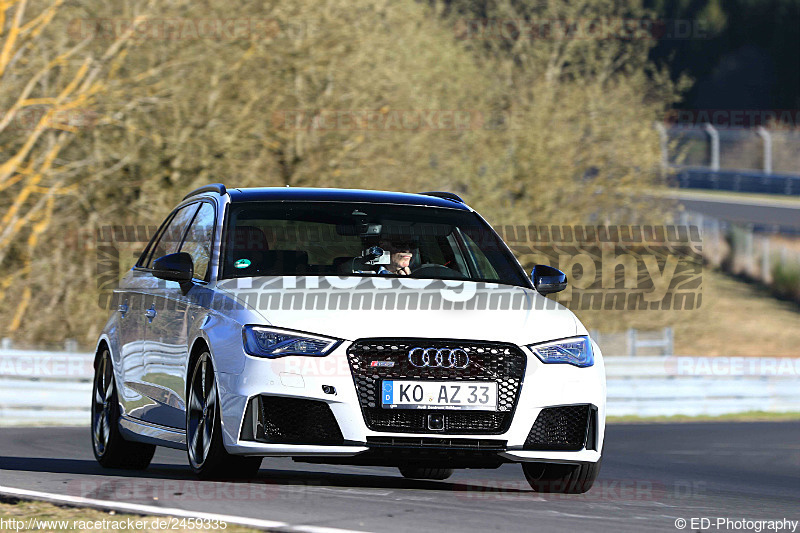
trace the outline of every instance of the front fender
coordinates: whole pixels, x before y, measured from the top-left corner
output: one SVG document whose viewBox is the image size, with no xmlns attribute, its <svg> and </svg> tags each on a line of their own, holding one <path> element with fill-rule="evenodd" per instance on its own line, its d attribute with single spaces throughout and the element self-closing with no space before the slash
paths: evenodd
<svg viewBox="0 0 800 533">
<path fill-rule="evenodd" d="M 243 325 L 237 321 L 212 312 L 208 314 L 199 329 L 196 336 L 203 339 L 209 347 L 214 367 L 218 373 L 239 374 L 244 368 L 244 359 L 242 355 L 243 343 L 242 331 Z"/>
<path fill-rule="evenodd" d="M 118 326 L 117 322 L 118 318 L 116 312 L 110 316 L 99 337 L 96 344 L 94 366 L 96 369 L 97 361 L 97 355 L 100 353 L 101 345 L 105 343 L 108 347 L 115 369 L 121 368 L 121 353 L 118 330 Z"/>
</svg>

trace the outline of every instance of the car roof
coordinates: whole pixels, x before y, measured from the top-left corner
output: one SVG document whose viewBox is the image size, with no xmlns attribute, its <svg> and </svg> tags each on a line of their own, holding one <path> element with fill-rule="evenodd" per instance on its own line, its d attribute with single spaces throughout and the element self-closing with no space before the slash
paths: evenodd
<svg viewBox="0 0 800 533">
<path fill-rule="evenodd" d="M 256 201 L 277 201 L 281 202 L 302 201 L 316 201 L 396 204 L 438 207 L 470 211 L 469 207 L 461 202 L 431 195 L 371 190 L 323 188 L 277 187 L 265 187 L 261 188 L 232 188 L 226 189 L 233 203 Z"/>
</svg>

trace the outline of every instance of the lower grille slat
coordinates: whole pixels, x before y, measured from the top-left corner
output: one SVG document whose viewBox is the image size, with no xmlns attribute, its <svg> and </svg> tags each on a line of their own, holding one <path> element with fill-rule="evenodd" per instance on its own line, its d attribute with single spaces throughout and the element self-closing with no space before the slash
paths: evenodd
<svg viewBox="0 0 800 533">
<path fill-rule="evenodd" d="M 459 449 L 470 450 L 493 451 L 504 451 L 508 441 L 498 440 L 470 439 L 431 438 L 429 437 L 418 438 L 408 437 L 367 437 L 367 445 L 376 448 L 414 448 L 437 449 L 455 450 Z"/>
</svg>

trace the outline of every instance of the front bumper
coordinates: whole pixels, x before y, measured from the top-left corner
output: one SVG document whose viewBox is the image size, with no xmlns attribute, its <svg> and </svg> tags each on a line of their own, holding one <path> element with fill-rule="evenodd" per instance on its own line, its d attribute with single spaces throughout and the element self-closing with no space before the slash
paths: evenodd
<svg viewBox="0 0 800 533">
<path fill-rule="evenodd" d="M 322 462 L 345 462 L 352 458 L 372 456 L 376 450 L 375 441 L 382 438 L 415 439 L 430 443 L 437 439 L 468 440 L 472 443 L 489 439 L 503 445 L 499 448 L 488 450 L 488 454 L 506 462 L 545 461 L 554 462 L 596 462 L 600 459 L 605 427 L 605 379 L 601 352 L 594 344 L 596 365 L 588 368 L 578 368 L 567 365 L 544 365 L 527 348 L 521 348 L 527 358 L 527 365 L 513 417 L 508 429 L 498 434 L 448 434 L 371 431 L 365 422 L 347 356 L 351 342 L 344 342 L 331 354 L 323 358 L 293 356 L 276 359 L 264 359 L 242 354 L 216 354 L 227 357 L 241 356 L 246 360 L 243 371 L 237 374 L 218 373 L 224 445 L 229 453 L 242 455 L 285 456 L 309 459 L 320 458 Z M 324 402 L 329 408 L 342 434 L 342 445 L 324 445 L 260 442 L 242 437 L 248 405 L 254 398 L 262 395 Z M 570 406 L 587 404 L 596 409 L 593 443 L 577 451 L 525 449 L 525 442 L 542 409 L 554 406 Z M 463 450 L 453 449 L 453 456 L 464 455 Z M 396 449 L 408 451 L 408 447 L 401 445 Z"/>
</svg>

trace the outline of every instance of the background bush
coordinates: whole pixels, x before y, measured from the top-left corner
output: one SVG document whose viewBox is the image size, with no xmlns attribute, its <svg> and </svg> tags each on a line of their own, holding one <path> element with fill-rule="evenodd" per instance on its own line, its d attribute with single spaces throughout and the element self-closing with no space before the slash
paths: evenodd
<svg viewBox="0 0 800 533">
<path fill-rule="evenodd" d="M 649 59 L 652 40 L 546 40 L 465 38 L 462 11 L 437 3 L 340 0 L 248 3 L 240 0 L 79 2 L 31 0 L 3 3 L 0 67 L 0 109 L 17 112 L 38 107 L 48 111 L 83 110 L 91 113 L 90 125 L 68 125 L 50 119 L 27 128 L 0 126 L 0 217 L 0 267 L 5 272 L 0 287 L 2 334 L 19 342 L 55 342 L 68 336 L 91 345 L 109 313 L 97 300 L 131 264 L 142 243 L 100 248 L 93 232 L 106 225 L 157 225 L 189 189 L 213 181 L 233 186 L 296 186 L 347 187 L 409 191 L 448 190 L 461 194 L 493 224 L 545 224 L 662 222 L 666 215 L 638 193 L 659 182 L 659 146 L 652 124 L 676 101 L 685 81 L 675 82 Z M 385 114 L 398 110 L 468 110 L 483 118 L 470 129 L 397 131 L 294 129 L 274 120 L 288 110 L 303 110 L 312 115 L 333 110 L 369 110 Z M 244 39 L 165 38 L 87 30 L 97 19 L 130 20 L 231 19 L 266 21 L 273 30 Z M 510 2 L 473 2 L 487 18 L 639 17 L 648 14 L 638 1 L 578 0 L 570 3 L 547 0 L 525 8 Z M 118 253 L 120 272 L 109 271 Z"/>
</svg>

